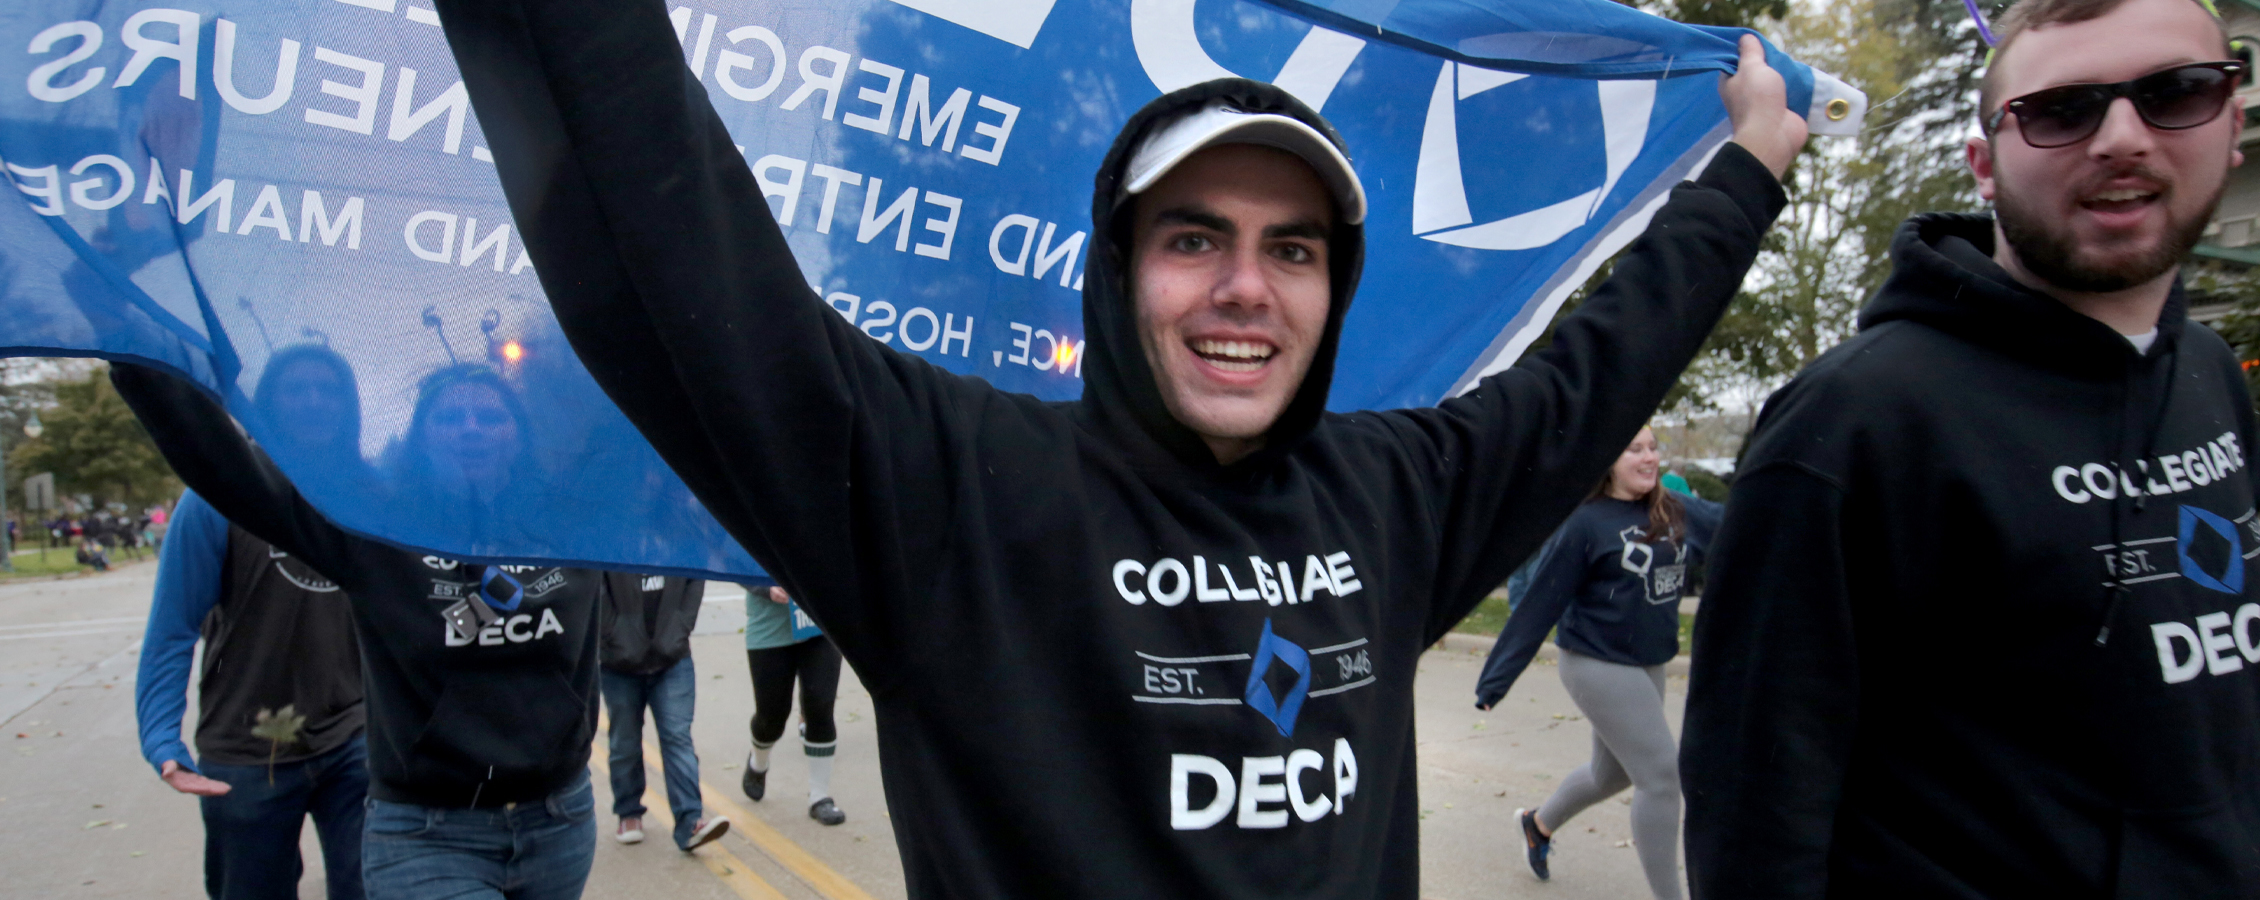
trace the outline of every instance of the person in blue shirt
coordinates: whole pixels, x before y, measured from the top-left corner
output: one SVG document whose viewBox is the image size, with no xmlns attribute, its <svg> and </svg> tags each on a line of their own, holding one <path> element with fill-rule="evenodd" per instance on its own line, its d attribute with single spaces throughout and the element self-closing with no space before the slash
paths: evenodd
<svg viewBox="0 0 2260 900">
<path fill-rule="evenodd" d="M 1477 686 L 1477 708 L 1489 710 L 1499 701 L 1529 664 L 1548 632 L 1558 629 L 1561 681 L 1593 727 L 1593 759 L 1572 773 L 1538 810 L 1517 810 L 1530 866 L 1540 879 L 1548 879 L 1552 833 L 1584 809 L 1631 786 L 1633 839 L 1655 898 L 1677 900 L 1682 894 L 1677 862 L 1680 801 L 1676 745 L 1664 709 L 1664 665 L 1678 653 L 1678 608 L 1691 566 L 1698 563 L 1723 511 L 1720 505 L 1668 490 L 1659 483 L 1660 451 L 1652 430 L 1644 428 L 1542 552 L 1526 596 L 1520 598 L 1493 648 Z"/>
<path fill-rule="evenodd" d="M 311 815 L 321 842 L 329 898 L 362 898 L 361 846 L 367 785 L 362 674 L 348 597 L 327 576 L 225 519 L 192 490 L 183 494 L 168 524 L 137 676 L 136 709 L 143 755 L 172 789 L 199 797 L 206 831 L 206 890 L 211 898 L 295 898 L 303 867 L 299 849 L 303 821 Z M 349 367 L 325 346 L 286 347 L 267 362 L 256 396 L 257 411 L 283 425 L 274 434 L 292 452 L 323 455 L 341 472 L 358 468 L 359 401 Z M 181 736 L 188 684 L 199 639 L 204 645 L 193 756 Z"/>
<path fill-rule="evenodd" d="M 199 797 L 206 831 L 205 888 L 213 899 L 295 898 L 301 874 L 300 831 L 311 815 L 322 845 L 328 897 L 363 897 L 360 852 L 367 779 L 361 674 L 348 600 L 324 575 L 228 522 L 193 492 L 183 494 L 163 549 L 137 677 L 136 706 L 143 756 L 173 790 Z M 192 756 L 180 735 L 192 662 L 200 637 L 206 646 L 198 678 L 197 754 Z M 265 737 L 277 717 L 297 724 L 287 739 Z"/>
</svg>

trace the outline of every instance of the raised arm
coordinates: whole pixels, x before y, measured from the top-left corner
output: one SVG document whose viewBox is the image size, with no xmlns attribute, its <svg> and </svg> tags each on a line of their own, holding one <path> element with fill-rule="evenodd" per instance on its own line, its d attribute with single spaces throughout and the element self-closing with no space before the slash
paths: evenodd
<svg viewBox="0 0 2260 900">
<path fill-rule="evenodd" d="M 681 55 L 665 5 L 657 0 L 440 0 L 440 17 L 494 154 L 510 206 L 558 320 L 589 372 L 714 516 L 771 574 L 809 598 L 828 630 L 858 631 L 847 605 L 865 598 L 916 596 L 910 573 L 929 573 L 946 540 L 951 481 L 941 454 L 966 450 L 948 439 L 955 425 L 1002 395 L 871 341 L 813 295 L 752 174 Z"/>
<path fill-rule="evenodd" d="M 1409 446 L 1435 459 L 1435 516 L 1443 537 L 1430 639 L 1448 630 L 1575 506 L 1645 423 L 1716 325 L 1759 252 L 1761 237 L 1786 202 L 1779 178 L 1805 139 L 1804 120 L 1786 111 L 1781 77 L 1764 64 L 1757 40 L 1744 38 L 1741 71 L 1720 85 L 1736 131 L 1697 181 L 1681 184 L 1618 260 L 1610 277 L 1557 329 L 1550 346 L 1433 409 L 1408 411 L 1395 417 Z"/>
<path fill-rule="evenodd" d="M 217 400 L 182 378 L 144 367 L 122 363 L 113 365 L 111 380 L 177 475 L 221 517 L 262 538 L 334 578 L 350 579 L 353 569 L 347 549 L 358 538 L 344 532 L 313 507 L 263 451 L 252 444 Z"/>
</svg>

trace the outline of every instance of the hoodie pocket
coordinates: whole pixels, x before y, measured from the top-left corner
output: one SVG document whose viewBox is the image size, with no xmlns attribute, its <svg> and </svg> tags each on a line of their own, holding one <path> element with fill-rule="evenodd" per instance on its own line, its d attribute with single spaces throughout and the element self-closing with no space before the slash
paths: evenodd
<svg viewBox="0 0 2260 900">
<path fill-rule="evenodd" d="M 2130 811 L 2125 815 L 2114 896 L 2121 898 L 2170 898 L 2177 900 L 2206 900 L 2210 898 L 2249 900 L 2260 897 L 2260 846 L 2256 846 L 2256 836 L 2260 836 L 2260 812 L 2251 798 L 2231 798 L 2192 810 L 2179 810 L 2168 813 Z"/>
<path fill-rule="evenodd" d="M 412 746 L 411 777 L 424 784 L 458 784 L 472 790 L 481 785 L 515 794 L 539 785 L 555 772 L 585 763 L 591 734 L 584 698 L 557 672 L 460 674 L 443 690 L 430 719 Z"/>
</svg>

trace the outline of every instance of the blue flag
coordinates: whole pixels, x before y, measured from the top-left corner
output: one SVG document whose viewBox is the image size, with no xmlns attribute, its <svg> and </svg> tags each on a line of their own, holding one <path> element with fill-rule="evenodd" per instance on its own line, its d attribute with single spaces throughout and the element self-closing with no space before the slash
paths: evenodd
<svg viewBox="0 0 2260 900">
<path fill-rule="evenodd" d="M 1347 322 L 1330 402 L 1336 410 L 1429 405 L 1510 364 L 1593 268 L 1637 234 L 1672 184 L 1695 173 L 1729 134 L 1715 81 L 1735 64 L 1737 31 L 1679 25 L 1603 0 L 853 0 L 813 5 L 760 0 L 699 0 L 671 7 L 685 57 L 738 142 L 817 293 L 872 339 L 1011 390 L 1059 400 L 1080 395 L 1082 265 L 1088 256 L 1090 180 L 1117 129 L 1138 106 L 1168 90 L 1230 74 L 1274 82 L 1328 116 L 1343 134 L 1371 200 L 1364 286 Z M 133 6 L 89 0 L 21 0 L 0 11 L 0 160 L 17 192 L 0 206 L 0 354 L 96 356 L 168 368 L 216 393 L 315 504 L 345 528 L 407 546 L 490 562 L 558 562 L 740 580 L 760 574 L 596 387 L 564 342 L 511 220 L 480 129 L 433 12 L 419 0 L 245 0 Z M 1854 129 L 1866 100 L 1840 82 L 1772 52 L 1797 110 L 1822 134 Z"/>
</svg>

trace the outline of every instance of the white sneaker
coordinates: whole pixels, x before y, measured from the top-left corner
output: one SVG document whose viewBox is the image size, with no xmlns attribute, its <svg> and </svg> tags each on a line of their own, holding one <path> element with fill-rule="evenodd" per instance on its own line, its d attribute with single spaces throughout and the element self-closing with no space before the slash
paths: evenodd
<svg viewBox="0 0 2260 900">
<path fill-rule="evenodd" d="M 695 829 L 683 851 L 687 853 L 715 840 L 727 833 L 730 828 L 730 821 L 723 817 L 713 817 L 701 821 Z"/>
<path fill-rule="evenodd" d="M 645 835 L 641 827 L 641 817 L 623 817 L 619 821 L 615 835 L 616 840 L 622 844 L 636 844 L 644 841 Z"/>
</svg>

